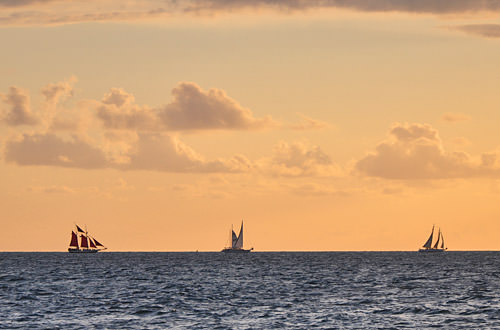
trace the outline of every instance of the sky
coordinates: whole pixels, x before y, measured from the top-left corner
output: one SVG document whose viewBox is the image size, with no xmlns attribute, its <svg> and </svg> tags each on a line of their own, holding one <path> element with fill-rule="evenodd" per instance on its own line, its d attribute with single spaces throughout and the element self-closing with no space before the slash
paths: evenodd
<svg viewBox="0 0 500 330">
<path fill-rule="evenodd" d="M 245 247 L 261 251 L 414 251 L 424 244 L 434 224 L 442 229 L 449 250 L 500 250 L 500 89 L 500 1 L 324 0 L 257 0 L 168 0 L 124 1 L 0 0 L 0 251 L 66 251 L 75 223 L 84 227 L 111 251 L 218 251 L 228 244 L 229 230 L 245 223 Z"/>
</svg>

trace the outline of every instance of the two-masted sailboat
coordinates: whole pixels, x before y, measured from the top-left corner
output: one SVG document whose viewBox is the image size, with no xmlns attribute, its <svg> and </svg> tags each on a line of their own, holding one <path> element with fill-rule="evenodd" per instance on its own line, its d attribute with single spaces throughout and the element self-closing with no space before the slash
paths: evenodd
<svg viewBox="0 0 500 330">
<path fill-rule="evenodd" d="M 428 239 L 425 243 L 422 248 L 419 249 L 419 252 L 443 252 L 447 250 L 445 246 L 444 238 L 440 228 L 438 232 L 437 239 L 433 245 L 433 243 L 435 226 L 433 226 L 431 233 Z"/>
<path fill-rule="evenodd" d="M 238 236 L 234 231 L 232 227 L 230 233 L 230 239 L 231 245 L 230 247 L 226 247 L 220 252 L 229 253 L 247 253 L 253 250 L 253 248 L 249 249 L 243 249 L 243 222 L 242 220 L 240 231 Z"/>
<path fill-rule="evenodd" d="M 76 225 L 76 233 L 72 230 L 71 236 L 71 240 L 69 245 L 68 252 L 73 253 L 96 253 L 99 251 L 107 249 L 102 244 L 93 237 L 89 235 L 87 231 Z M 80 234 L 80 246 L 78 243 L 78 234 Z"/>
</svg>

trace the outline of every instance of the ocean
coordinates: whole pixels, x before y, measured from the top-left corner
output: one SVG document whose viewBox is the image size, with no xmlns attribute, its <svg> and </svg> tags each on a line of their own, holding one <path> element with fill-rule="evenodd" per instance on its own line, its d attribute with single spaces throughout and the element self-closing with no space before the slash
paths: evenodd
<svg viewBox="0 0 500 330">
<path fill-rule="evenodd" d="M 454 329 L 500 329 L 500 252 L 452 252 L 429 254 L 413 252 L 254 252 L 247 254 L 197 253 L 125 253 L 102 252 L 95 254 L 44 253 L 0 253 L 0 329 L 429 329 L 433 328 Z"/>
</svg>

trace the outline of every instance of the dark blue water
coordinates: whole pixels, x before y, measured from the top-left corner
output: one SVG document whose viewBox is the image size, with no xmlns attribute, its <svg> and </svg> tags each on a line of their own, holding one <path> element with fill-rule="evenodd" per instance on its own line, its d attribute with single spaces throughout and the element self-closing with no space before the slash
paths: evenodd
<svg viewBox="0 0 500 330">
<path fill-rule="evenodd" d="M 428 328 L 471 329 L 500 328 L 500 252 L 448 252 L 441 254 L 420 254 L 415 252 L 291 253 L 256 253 L 233 255 L 217 253 L 99 253 L 95 255 L 77 255 L 65 253 L 0 253 L 0 328 L 5 329 L 310 329 L 423 329 Z"/>
</svg>

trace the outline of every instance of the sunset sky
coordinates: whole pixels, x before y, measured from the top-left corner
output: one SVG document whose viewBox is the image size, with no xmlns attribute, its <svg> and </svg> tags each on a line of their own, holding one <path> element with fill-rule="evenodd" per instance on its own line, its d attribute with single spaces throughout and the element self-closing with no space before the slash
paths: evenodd
<svg viewBox="0 0 500 330">
<path fill-rule="evenodd" d="M 112 251 L 218 251 L 227 244 L 229 229 L 245 220 L 245 247 L 259 251 L 416 250 L 426 241 L 433 224 L 441 227 L 449 250 L 500 250 L 500 1 L 326 0 L 134 0 L 126 1 L 0 0 L 0 251 L 65 251 L 75 223 L 85 227 Z"/>
</svg>

